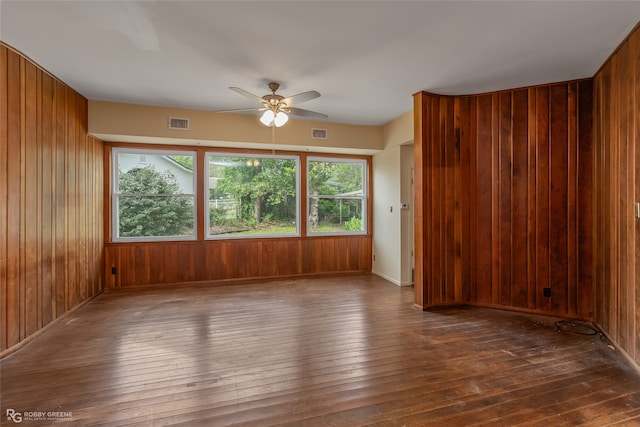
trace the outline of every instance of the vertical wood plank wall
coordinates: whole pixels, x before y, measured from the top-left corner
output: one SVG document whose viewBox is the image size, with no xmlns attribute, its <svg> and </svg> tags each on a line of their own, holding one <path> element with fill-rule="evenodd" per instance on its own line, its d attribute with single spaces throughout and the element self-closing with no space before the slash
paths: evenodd
<svg viewBox="0 0 640 427">
<path fill-rule="evenodd" d="M 594 77 L 595 130 L 594 134 L 595 216 L 594 224 L 595 246 L 595 321 L 636 363 L 640 365 L 640 219 L 634 218 L 634 202 L 640 202 L 640 25 L 627 38 Z"/>
<path fill-rule="evenodd" d="M 129 287 L 190 282 L 221 281 L 348 272 L 371 272 L 371 236 L 328 236 L 317 237 L 270 239 L 244 239 L 219 241 L 213 240 L 186 242 L 112 243 L 108 243 L 105 250 L 107 287 Z"/>
<path fill-rule="evenodd" d="M 20 343 L 103 289 L 103 224 L 102 219 L 103 151 L 102 142 L 87 136 L 87 100 L 18 53 L 0 43 L 0 200 L 0 316 L 0 354 Z"/>
<path fill-rule="evenodd" d="M 513 309 L 587 319 L 592 317 L 593 292 L 592 277 L 593 258 L 592 237 L 592 83 L 591 79 L 470 96 L 441 96 L 422 92 L 415 95 L 416 137 L 414 141 L 416 180 L 416 305 L 426 308 L 451 304 L 469 304 Z M 551 298 L 543 295 L 543 288 L 551 288 Z"/>
</svg>

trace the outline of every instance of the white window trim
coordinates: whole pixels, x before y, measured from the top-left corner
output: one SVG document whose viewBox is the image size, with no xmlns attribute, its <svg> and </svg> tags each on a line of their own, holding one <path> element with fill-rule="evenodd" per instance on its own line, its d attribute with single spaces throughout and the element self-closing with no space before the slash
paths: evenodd
<svg viewBox="0 0 640 427">
<path fill-rule="evenodd" d="M 306 170 L 307 176 L 305 177 L 306 185 L 306 231 L 306 235 L 311 236 L 344 236 L 367 235 L 369 217 L 368 219 L 368 181 L 369 177 L 368 160 L 356 158 L 341 158 L 313 156 L 308 156 L 306 160 L 307 161 Z M 318 231 L 312 231 L 309 223 L 310 211 L 310 198 L 311 198 L 309 185 L 310 181 L 308 176 L 310 168 L 309 163 L 311 162 L 349 163 L 361 163 L 363 166 L 363 198 L 353 198 L 362 201 L 362 226 L 363 230 L 359 231 L 326 232 Z"/>
<path fill-rule="evenodd" d="M 128 148 L 117 148 L 113 147 L 111 151 L 112 176 L 111 181 L 111 217 L 112 223 L 111 228 L 112 242 L 147 242 L 170 241 L 192 241 L 197 239 L 197 212 L 198 208 L 197 187 L 197 152 L 189 150 L 136 149 Z M 193 231 L 192 235 L 182 236 L 153 236 L 131 237 L 123 237 L 119 236 L 119 194 L 115 191 L 118 187 L 119 182 L 118 153 L 130 154 L 164 156 L 169 156 L 176 155 L 193 157 L 193 187 L 194 191 L 192 195 L 185 194 L 184 197 L 192 197 L 194 202 L 193 217 Z"/>
<path fill-rule="evenodd" d="M 205 196 L 205 210 L 204 214 L 205 228 L 205 240 L 223 240 L 246 239 L 285 238 L 293 238 L 301 236 L 300 212 L 301 208 L 300 183 L 301 182 L 300 161 L 300 156 L 296 155 L 258 154 L 230 152 L 220 152 L 212 151 L 205 154 L 205 188 L 204 192 Z M 281 159 L 294 160 L 296 164 L 296 177 L 295 181 L 296 193 L 296 233 L 276 234 L 271 233 L 265 234 L 232 234 L 210 235 L 210 217 L 209 213 L 210 209 L 209 203 L 210 185 L 210 157 L 230 157 L 260 159 Z"/>
</svg>

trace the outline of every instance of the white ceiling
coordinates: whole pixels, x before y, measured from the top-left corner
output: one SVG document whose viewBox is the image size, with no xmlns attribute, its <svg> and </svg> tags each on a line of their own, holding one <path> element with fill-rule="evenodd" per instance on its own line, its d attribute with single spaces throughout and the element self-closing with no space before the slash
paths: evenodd
<svg viewBox="0 0 640 427">
<path fill-rule="evenodd" d="M 319 98 L 299 106 L 330 115 L 328 121 L 353 124 L 382 125 L 412 108 L 412 94 L 422 90 L 445 94 L 469 94 L 594 76 L 599 67 L 640 20 L 640 1 L 489 2 L 481 1 L 54 1 L 24 1 L 0 0 L 0 39 L 17 49 L 89 99 L 211 110 L 253 107 L 252 102 L 227 89 L 234 85 L 261 96 L 269 92 L 266 85 L 270 80 L 280 82 L 283 96 L 315 89 L 323 95 Z"/>
</svg>

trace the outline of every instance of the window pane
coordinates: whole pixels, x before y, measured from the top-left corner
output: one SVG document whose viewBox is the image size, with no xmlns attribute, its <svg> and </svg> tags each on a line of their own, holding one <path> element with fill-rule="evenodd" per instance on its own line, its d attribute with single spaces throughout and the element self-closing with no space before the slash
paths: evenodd
<svg viewBox="0 0 640 427">
<path fill-rule="evenodd" d="M 188 152 L 164 152 L 160 150 L 138 150 L 114 149 L 114 172 L 113 219 L 114 239 L 154 240 L 158 238 L 195 238 L 195 202 L 194 183 L 195 172 L 193 168 L 196 153 Z"/>
<path fill-rule="evenodd" d="M 318 212 L 318 222 L 311 222 L 310 232 L 359 232 L 363 231 L 362 210 L 362 201 L 360 200 L 337 198 L 318 198 L 320 199 L 311 199 L 309 203 L 313 204 L 315 200 L 317 200 Z"/>
<path fill-rule="evenodd" d="M 298 163 L 297 158 L 263 156 L 265 157 L 235 157 L 210 154 L 208 158 L 209 176 L 209 225 L 208 236 L 213 237 L 258 236 L 262 237 L 269 236 L 294 235 L 298 233 L 297 218 L 298 207 L 297 194 L 297 180 Z"/>
<path fill-rule="evenodd" d="M 194 202 L 192 197 L 172 196 L 120 196 L 118 199 L 119 237 L 143 237 L 166 236 L 189 236 L 194 235 Z"/>
<path fill-rule="evenodd" d="M 352 232 L 361 233 L 366 230 L 365 203 L 365 178 L 366 162 L 357 160 L 322 160 L 309 160 L 308 173 L 308 231 L 312 233 L 347 233 Z"/>
</svg>

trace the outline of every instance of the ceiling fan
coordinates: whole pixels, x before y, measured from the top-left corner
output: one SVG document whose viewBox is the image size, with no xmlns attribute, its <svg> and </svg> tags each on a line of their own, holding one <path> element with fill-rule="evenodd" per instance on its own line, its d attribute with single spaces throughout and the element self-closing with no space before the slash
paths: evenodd
<svg viewBox="0 0 640 427">
<path fill-rule="evenodd" d="M 269 126 L 281 127 L 288 121 L 289 115 L 311 118 L 328 118 L 328 115 L 304 109 L 293 107 L 293 103 L 300 103 L 320 97 L 320 93 L 314 90 L 300 93 L 289 97 L 285 97 L 276 93 L 281 84 L 275 82 L 271 82 L 267 85 L 272 92 L 261 97 L 237 87 L 228 87 L 233 91 L 252 100 L 256 101 L 263 105 L 260 107 L 218 111 L 219 112 L 262 111 L 264 111 L 260 119 L 264 125 Z"/>
</svg>

